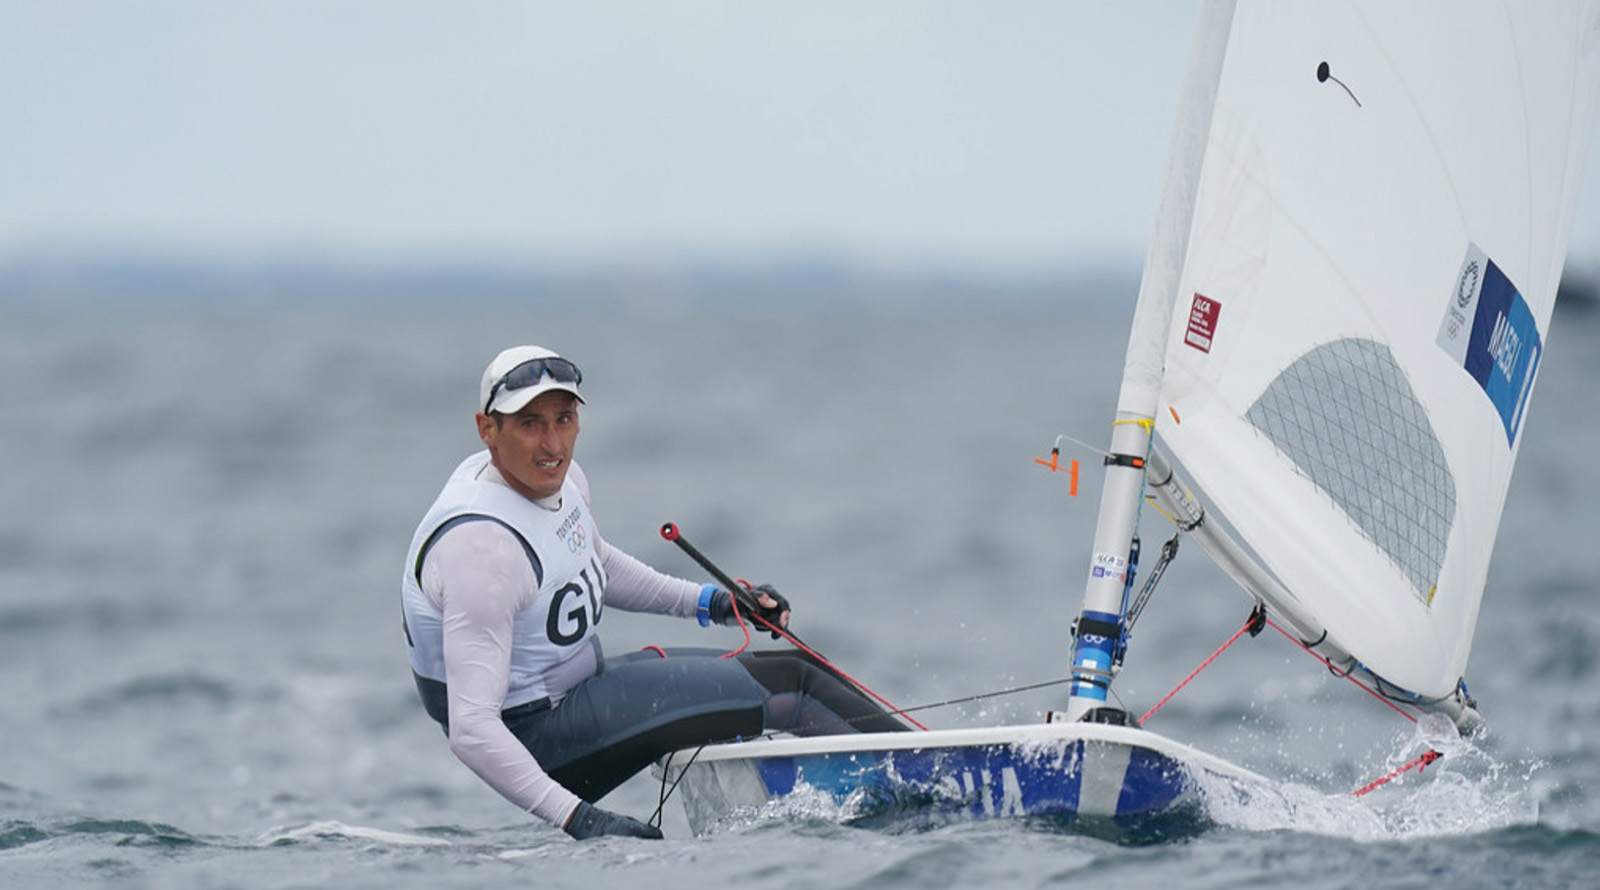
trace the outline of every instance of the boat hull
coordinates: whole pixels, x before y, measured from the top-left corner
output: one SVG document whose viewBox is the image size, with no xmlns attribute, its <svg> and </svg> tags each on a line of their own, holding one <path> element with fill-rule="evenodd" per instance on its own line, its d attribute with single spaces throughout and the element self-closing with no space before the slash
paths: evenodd
<svg viewBox="0 0 1600 890">
<path fill-rule="evenodd" d="M 666 781 L 676 783 L 692 830 L 701 834 L 727 818 L 760 813 L 763 808 L 788 799 L 806 807 L 826 807 L 855 823 L 936 824 L 953 820 L 1034 817 L 1094 830 L 1136 829 L 1170 816 L 1179 824 L 1192 824 L 1200 809 L 1198 794 L 1207 778 L 1220 778 L 1240 788 L 1257 776 L 1161 736 L 1127 727 L 1072 723 L 978 729 L 760 740 L 677 752 L 659 765 Z"/>
</svg>

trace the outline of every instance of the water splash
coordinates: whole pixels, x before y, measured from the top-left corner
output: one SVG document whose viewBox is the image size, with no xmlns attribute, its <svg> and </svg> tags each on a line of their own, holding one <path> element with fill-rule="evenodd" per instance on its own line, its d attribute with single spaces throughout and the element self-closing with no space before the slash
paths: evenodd
<svg viewBox="0 0 1600 890">
<path fill-rule="evenodd" d="M 790 793 L 767 801 L 757 806 L 736 807 L 723 816 L 707 824 L 698 834 L 714 834 L 739 832 L 776 822 L 800 822 L 844 824 L 859 817 L 871 807 L 865 789 L 859 789 L 841 801 L 828 793 L 801 781 Z"/>
<path fill-rule="evenodd" d="M 1197 782 L 1207 815 L 1219 826 L 1257 832 L 1286 830 L 1363 841 L 1378 841 L 1471 835 L 1538 822 L 1538 805 L 1531 779 L 1542 763 L 1498 760 L 1473 741 L 1458 737 L 1453 730 L 1423 719 L 1408 735 L 1399 737 L 1386 761 L 1370 771 L 1380 776 L 1402 768 L 1430 749 L 1444 756 L 1426 768 L 1406 770 L 1367 796 L 1358 797 L 1350 790 L 1329 791 L 1294 782 L 1247 787 L 1202 779 Z"/>
</svg>

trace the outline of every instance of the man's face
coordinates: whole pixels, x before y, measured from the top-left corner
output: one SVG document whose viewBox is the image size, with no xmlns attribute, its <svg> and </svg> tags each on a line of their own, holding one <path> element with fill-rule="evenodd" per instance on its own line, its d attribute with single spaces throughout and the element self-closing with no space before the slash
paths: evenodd
<svg viewBox="0 0 1600 890">
<path fill-rule="evenodd" d="M 477 414 L 477 424 L 480 437 L 490 452 L 493 463 L 513 489 L 530 498 L 547 498 L 559 493 L 568 470 L 579 429 L 578 400 L 567 391 L 553 390 L 539 395 L 514 415 Z"/>
</svg>

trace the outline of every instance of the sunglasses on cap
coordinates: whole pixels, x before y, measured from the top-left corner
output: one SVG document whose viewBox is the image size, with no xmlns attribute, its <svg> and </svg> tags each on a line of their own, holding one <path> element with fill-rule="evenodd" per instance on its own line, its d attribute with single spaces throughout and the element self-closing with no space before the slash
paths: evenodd
<svg viewBox="0 0 1600 890">
<path fill-rule="evenodd" d="M 572 361 L 559 357 L 544 357 L 530 360 L 517 365 L 504 374 L 492 387 L 483 411 L 488 413 L 500 389 L 511 391 L 536 385 L 546 375 L 557 382 L 577 385 L 582 383 L 582 373 Z"/>
</svg>

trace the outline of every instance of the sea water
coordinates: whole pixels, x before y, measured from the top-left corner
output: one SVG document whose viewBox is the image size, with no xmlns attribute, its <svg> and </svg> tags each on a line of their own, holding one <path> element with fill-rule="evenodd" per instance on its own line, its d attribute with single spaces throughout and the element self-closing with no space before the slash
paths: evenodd
<svg viewBox="0 0 1600 890">
<path fill-rule="evenodd" d="M 661 807 L 668 840 L 575 842 L 506 804 L 458 763 L 415 699 L 399 619 L 397 584 L 411 529 L 456 461 L 477 447 L 472 420 L 480 370 L 502 346 L 531 341 L 562 350 L 586 371 L 579 450 L 606 539 L 663 570 L 702 580 L 702 572 L 656 533 L 668 520 L 732 574 L 777 585 L 795 603 L 794 629 L 837 664 L 895 702 L 917 711 L 934 728 L 1029 722 L 1063 701 L 1062 686 L 999 694 L 1062 678 L 1098 500 L 1098 457 L 1066 442 L 1061 462 L 1080 461 L 1080 485 L 1038 464 L 1061 434 L 1098 445 L 1108 436 L 1135 280 L 1103 288 L 986 289 L 983 284 L 825 298 L 794 289 L 706 298 L 652 281 L 599 296 L 572 289 L 479 299 L 304 292 L 293 299 L 248 300 L 226 290 L 180 299 L 68 295 L 6 302 L 0 332 L 0 826 L 0 887 L 348 888 L 621 887 L 1590 887 L 1600 870 L 1600 570 L 1595 566 L 1600 316 L 1564 308 L 1548 344 L 1468 674 L 1491 731 L 1471 743 L 1433 737 L 1327 672 L 1280 636 L 1244 637 L 1148 721 L 1148 727 L 1265 774 L 1272 785 L 1247 800 L 1212 797 L 1201 830 L 1173 841 L 1105 838 L 1019 821 L 863 828 L 824 803 L 796 804 L 693 838 L 675 798 Z M 1138 626 L 1117 692 L 1128 710 L 1143 713 L 1244 623 L 1250 603 L 1192 546 L 1183 548 Z M 603 629 L 608 652 L 655 644 L 740 645 L 737 631 L 611 611 Z M 642 774 L 603 804 L 644 819 L 657 809 L 661 788 Z M 1447 756 L 1358 798 L 1351 791 L 1398 769 L 1431 745 Z M 1147 532 L 1146 554 L 1171 532 L 1157 519 Z"/>
</svg>

